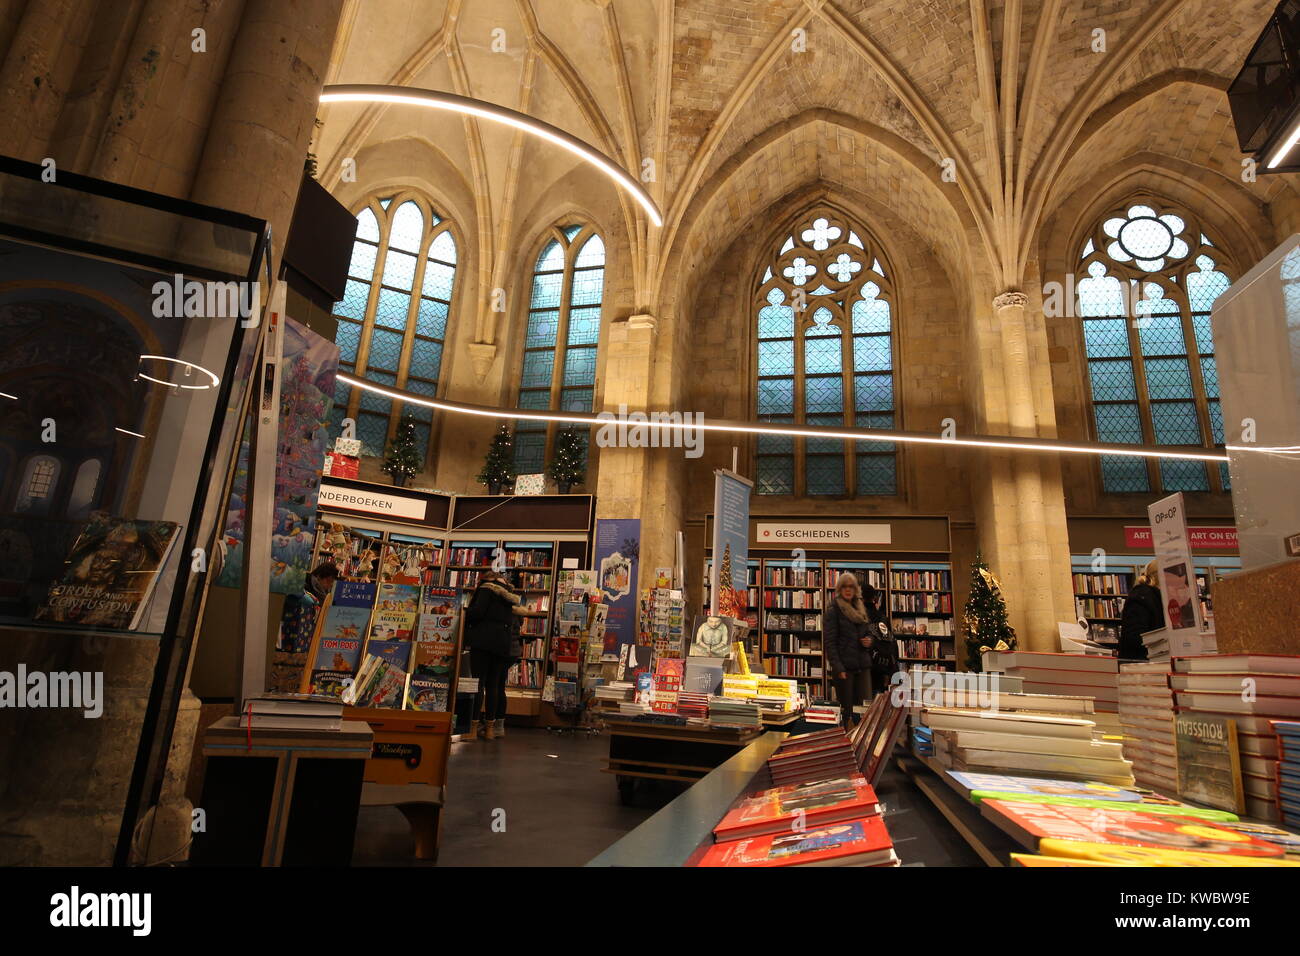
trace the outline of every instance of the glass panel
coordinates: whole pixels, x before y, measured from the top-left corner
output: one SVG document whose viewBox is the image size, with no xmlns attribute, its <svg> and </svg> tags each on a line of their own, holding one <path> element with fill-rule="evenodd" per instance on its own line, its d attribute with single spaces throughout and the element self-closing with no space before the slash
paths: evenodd
<svg viewBox="0 0 1300 956">
<path fill-rule="evenodd" d="M 454 265 L 457 261 L 457 251 L 455 241 L 450 230 L 445 230 L 435 237 L 430 246 L 429 253 L 429 258 L 439 260 L 444 263 Z"/>
<path fill-rule="evenodd" d="M 431 261 L 427 263 L 422 286 L 423 295 L 449 302 L 452 297 L 455 273 L 455 267 Z"/>
<path fill-rule="evenodd" d="M 1160 463 L 1161 483 L 1165 492 L 1186 491 L 1209 491 L 1208 473 L 1204 462 L 1192 460 L 1162 459 Z"/>
<path fill-rule="evenodd" d="M 1145 492 L 1150 490 L 1149 479 L 1144 459 L 1128 456 L 1102 455 L 1101 466 L 1104 491 L 1112 493 Z"/>
<path fill-rule="evenodd" d="M 792 379 L 763 379 L 758 381 L 758 415 L 761 417 L 791 415 L 794 409 L 794 384 Z"/>
<path fill-rule="evenodd" d="M 810 415 L 843 412 L 842 379 L 836 376 L 809 378 L 805 379 L 805 410 Z"/>
<path fill-rule="evenodd" d="M 794 342 L 787 340 L 759 341 L 758 346 L 758 373 L 763 376 L 780 375 L 794 375 Z"/>
<path fill-rule="evenodd" d="M 1148 393 L 1153 400 L 1163 399 L 1192 398 L 1190 371 L 1186 359 L 1151 359 L 1145 363 Z"/>
<path fill-rule="evenodd" d="M 349 276 L 366 281 L 372 280 L 378 251 L 377 245 L 359 241 L 354 243 L 352 257 L 348 271 Z"/>
<path fill-rule="evenodd" d="M 439 376 L 443 348 L 440 343 L 420 338 L 414 338 L 412 345 L 412 352 L 410 370 L 410 374 L 424 378 L 436 380 Z"/>
<path fill-rule="evenodd" d="M 367 208 L 356 217 L 358 223 L 356 235 L 357 240 L 366 240 L 376 243 L 380 242 L 380 232 L 377 219 L 372 210 Z"/>
<path fill-rule="evenodd" d="M 534 276 L 530 309 L 558 309 L 563 277 L 562 273 L 547 273 Z"/>
<path fill-rule="evenodd" d="M 852 330 L 855 334 L 870 333 L 888 333 L 890 329 L 890 307 L 887 301 L 871 298 L 867 298 L 855 303 L 852 310 Z"/>
<path fill-rule="evenodd" d="M 561 230 L 566 237 L 571 242 L 583 228 L 580 224 L 575 224 L 562 227 Z"/>
<path fill-rule="evenodd" d="M 1188 445 L 1201 443 L 1201 430 L 1195 402 L 1157 402 L 1152 404 L 1151 411 L 1156 443 L 1163 445 Z"/>
<path fill-rule="evenodd" d="M 768 305 L 759 310 L 758 325 L 758 332 L 759 338 L 792 338 L 794 334 L 794 315 L 793 310 L 790 306 Z"/>
<path fill-rule="evenodd" d="M 870 335 L 868 336 L 856 336 L 853 341 L 854 353 L 854 369 L 858 372 L 888 370 L 892 367 L 891 340 L 888 335 Z"/>
<path fill-rule="evenodd" d="M 1089 362 L 1093 401 L 1108 401 L 1135 400 L 1137 396 L 1133 375 L 1132 362 L 1125 360 L 1094 360 Z"/>
<path fill-rule="evenodd" d="M 1217 400 L 1212 400 L 1207 403 L 1212 435 L 1212 440 L 1215 445 L 1224 445 L 1223 418 L 1221 403 Z"/>
<path fill-rule="evenodd" d="M 593 388 L 566 388 L 562 390 L 561 397 L 560 409 L 564 411 L 591 412 L 593 403 Z"/>
<path fill-rule="evenodd" d="M 832 494 L 841 494 L 845 493 L 844 470 L 844 458 L 840 455 L 811 455 L 806 460 L 806 490 L 809 495 Z"/>
<path fill-rule="evenodd" d="M 543 471 L 544 465 L 546 438 L 545 432 L 521 432 L 517 430 L 514 439 L 515 464 L 518 474 L 535 474 Z"/>
<path fill-rule="evenodd" d="M 758 439 L 757 450 L 760 455 L 775 454 L 793 454 L 796 440 L 791 436 L 759 434 Z"/>
<path fill-rule="evenodd" d="M 1162 355 L 1185 355 L 1185 343 L 1180 315 L 1176 314 L 1170 315 L 1157 315 L 1145 316 L 1136 321 L 1143 356 Z"/>
<path fill-rule="evenodd" d="M 408 200 L 399 207 L 393 217 L 389 240 L 390 248 L 400 249 L 415 253 L 419 252 L 424 226 L 424 217 L 416 203 Z"/>
<path fill-rule="evenodd" d="M 1220 484 L 1224 491 L 1231 491 L 1231 483 L 1229 467 L 1227 463 L 1219 463 Z"/>
<path fill-rule="evenodd" d="M 440 340 L 445 338 L 449 306 L 444 302 L 426 298 L 421 298 L 419 302 L 416 324 L 416 332 L 421 335 Z"/>
<path fill-rule="evenodd" d="M 1219 398 L 1219 385 L 1215 357 L 1205 357 L 1200 359 L 1202 378 L 1207 398 Z"/>
<path fill-rule="evenodd" d="M 857 476 L 857 493 L 864 495 L 893 495 L 897 493 L 896 458 L 892 455 L 858 455 L 856 460 Z"/>
<path fill-rule="evenodd" d="M 593 347 L 569 348 L 565 354 L 563 378 L 563 386 L 584 386 L 593 384 L 595 380 L 596 349 Z"/>
<path fill-rule="evenodd" d="M 370 287 L 368 283 L 349 279 L 346 283 L 345 288 L 344 298 L 336 304 L 333 311 L 337 315 L 359 321 L 364 319 L 365 308 Z"/>
<path fill-rule="evenodd" d="M 363 389 L 359 391 L 360 396 L 359 403 L 361 408 L 377 412 L 382 412 L 386 420 L 391 408 L 391 400 L 374 392 Z M 368 371 L 365 378 L 378 384 L 383 385 L 395 386 L 396 380 L 395 375 L 378 371 Z"/>
<path fill-rule="evenodd" d="M 390 249 L 386 256 L 382 283 L 386 285 L 409 292 L 413 287 L 416 257 L 406 253 Z"/>
<path fill-rule="evenodd" d="M 379 293 L 375 316 L 376 325 L 398 330 L 405 331 L 410 302 L 410 294 L 381 288 Z"/>
<path fill-rule="evenodd" d="M 757 462 L 757 493 L 762 494 L 793 494 L 793 459 L 786 457 L 760 457 Z"/>
<path fill-rule="evenodd" d="M 1119 444 L 1143 444 L 1143 434 L 1140 415 L 1137 403 L 1131 404 L 1106 404 L 1094 406 L 1094 417 L 1096 425 L 1098 441 Z"/>
<path fill-rule="evenodd" d="M 414 427 L 415 443 L 420 462 L 426 459 L 430 433 L 430 425 L 417 422 Z"/>
<path fill-rule="evenodd" d="M 1217 271 L 1188 272 L 1186 282 L 1189 301 L 1193 312 L 1209 312 L 1217 299 L 1230 285 L 1227 275 Z"/>
<path fill-rule="evenodd" d="M 580 269 L 596 266 L 603 266 L 605 262 L 605 249 L 602 240 L 599 235 L 593 234 L 582 247 L 575 262 L 575 268 Z"/>
<path fill-rule="evenodd" d="M 549 387 L 552 379 L 555 355 L 554 350 L 538 350 L 526 352 L 524 359 L 521 386 L 527 388 Z"/>
<path fill-rule="evenodd" d="M 396 372 L 398 365 L 404 337 L 398 333 L 377 328 L 372 332 L 370 349 L 367 365 L 367 371 L 380 370 Z"/>
<path fill-rule="evenodd" d="M 336 342 L 340 348 L 340 360 L 344 362 L 355 363 L 357 352 L 359 345 L 362 325 L 344 320 L 337 321 Z"/>
<path fill-rule="evenodd" d="M 805 340 L 805 374 L 838 373 L 842 367 L 842 347 L 838 335 L 830 336 L 814 336 L 811 329 Z"/>
<path fill-rule="evenodd" d="M 550 403 L 549 382 L 547 388 L 521 390 L 518 407 L 522 409 L 550 409 Z M 527 420 L 523 420 L 518 427 L 523 427 Z M 540 423 L 543 427 L 545 422 Z"/>
<path fill-rule="evenodd" d="M 855 406 L 857 411 L 880 412 L 893 410 L 893 375 L 888 373 L 854 376 Z"/>
<path fill-rule="evenodd" d="M 1093 263 L 1089 268 L 1090 276 L 1079 281 L 1077 291 L 1079 301 L 1080 315 L 1084 317 L 1103 316 L 1126 316 L 1127 312 L 1123 287 L 1119 279 L 1105 275 L 1105 267 L 1098 263 Z"/>
<path fill-rule="evenodd" d="M 558 324 L 558 310 L 548 310 L 529 313 L 526 332 L 526 349 L 552 347 L 557 344 Z"/>
<path fill-rule="evenodd" d="M 567 340 L 569 346 L 586 345 L 595 345 L 598 341 L 600 326 L 600 317 L 601 311 L 599 307 L 571 308 L 568 321 Z"/>
<path fill-rule="evenodd" d="M 357 436 L 361 441 L 362 447 L 361 451 L 362 455 L 372 457 L 381 456 L 385 450 L 388 421 L 388 414 L 375 414 L 363 411 L 356 417 L 356 428 Z"/>
<path fill-rule="evenodd" d="M 892 429 L 894 425 L 894 417 L 892 411 L 888 412 L 858 413 L 856 417 L 856 427 L 870 429 Z M 889 441 L 876 441 L 862 440 L 854 443 L 856 453 L 892 453 L 896 451 L 895 444 Z"/>
<path fill-rule="evenodd" d="M 1085 345 L 1086 352 L 1089 358 L 1126 357 L 1130 355 L 1130 348 L 1126 319 L 1095 319 L 1085 320 L 1083 324 Z"/>
<path fill-rule="evenodd" d="M 574 274 L 571 301 L 573 305 L 596 305 L 600 303 L 602 298 L 604 268 L 583 270 L 575 270 Z"/>
<path fill-rule="evenodd" d="M 1193 315 L 1192 320 L 1198 354 L 1209 355 L 1214 354 L 1211 320 L 1210 315 Z"/>
<path fill-rule="evenodd" d="M 562 270 L 564 266 L 564 249 L 557 240 L 551 240 L 544 248 L 540 254 L 534 271 L 538 272 Z"/>
</svg>

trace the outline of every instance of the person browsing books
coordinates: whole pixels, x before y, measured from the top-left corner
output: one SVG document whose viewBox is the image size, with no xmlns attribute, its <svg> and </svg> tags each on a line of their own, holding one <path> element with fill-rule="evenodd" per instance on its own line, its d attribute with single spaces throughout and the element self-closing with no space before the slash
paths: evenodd
<svg viewBox="0 0 1300 956">
<path fill-rule="evenodd" d="M 1118 651 L 1119 658 L 1127 660 L 1147 660 L 1147 650 L 1141 636 L 1145 632 L 1163 627 L 1164 619 L 1161 594 L 1157 586 L 1158 565 L 1156 561 L 1152 559 L 1138 576 L 1123 604 Z"/>
<path fill-rule="evenodd" d="M 482 737 L 489 741 L 496 738 L 496 720 L 504 721 L 506 702 L 505 685 L 512 658 L 517 656 L 518 632 L 514 621 L 522 600 L 510 587 L 505 577 L 494 571 L 485 571 L 479 579 L 466 613 L 466 644 L 470 650 L 470 664 L 473 675 L 480 681 L 473 712 L 476 721 L 469 738 Z"/>
<path fill-rule="evenodd" d="M 853 707 L 864 700 L 869 692 L 870 676 L 873 660 L 871 648 L 879 631 L 864 599 L 857 577 L 847 570 L 837 577 L 835 593 L 823 617 L 823 645 L 831 680 L 842 709 L 842 721 L 846 728 L 856 723 Z"/>
</svg>

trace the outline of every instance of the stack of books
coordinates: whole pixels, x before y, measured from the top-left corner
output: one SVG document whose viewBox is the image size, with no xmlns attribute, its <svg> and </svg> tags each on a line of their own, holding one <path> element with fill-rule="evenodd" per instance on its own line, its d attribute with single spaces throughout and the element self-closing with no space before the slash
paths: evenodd
<svg viewBox="0 0 1300 956">
<path fill-rule="evenodd" d="M 1147 653 L 1147 661 L 1165 661 L 1175 657 L 1211 655 L 1217 654 L 1217 641 L 1214 631 L 1196 632 L 1192 629 L 1181 629 L 1175 632 L 1164 627 L 1141 634 Z"/>
<path fill-rule="evenodd" d="M 679 691 L 677 701 L 677 713 L 681 716 L 696 719 L 706 719 L 709 712 L 709 694 L 691 691 Z"/>
<path fill-rule="evenodd" d="M 1121 662 L 1119 678 L 1119 712 L 1125 756 L 1132 761 L 1134 777 L 1141 786 L 1169 793 L 1177 792 L 1176 746 L 1173 725 L 1173 693 L 1169 686 L 1169 663 L 1165 661 Z"/>
<path fill-rule="evenodd" d="M 341 731 L 343 719 L 343 703 L 338 697 L 307 694 L 267 694 L 246 700 L 240 716 L 240 727 L 258 729 L 305 730 L 327 732 Z"/>
<path fill-rule="evenodd" d="M 816 725 L 837 726 L 841 719 L 841 711 L 839 706 L 835 703 L 819 699 L 814 699 L 806 707 L 804 717 L 805 722 Z"/>
<path fill-rule="evenodd" d="M 1237 654 L 1174 658 L 1170 679 L 1176 713 L 1232 719 L 1235 729 L 1247 815 L 1270 821 L 1280 821 L 1282 788 L 1279 784 L 1279 759 L 1277 735 L 1272 726 L 1274 720 L 1287 721 L 1300 717 L 1300 656 Z"/>
<path fill-rule="evenodd" d="M 651 709 L 650 705 L 644 703 L 628 700 L 621 700 L 618 705 L 620 715 L 627 716 L 634 716 L 651 713 Z"/>
<path fill-rule="evenodd" d="M 794 866 L 898 866 L 900 862 L 882 818 L 882 808 L 870 783 L 861 774 L 850 774 L 812 783 L 781 786 L 741 797 L 714 829 L 715 843 L 690 865 L 707 867 Z"/>
<path fill-rule="evenodd" d="M 1300 831 L 1300 721 L 1271 721 L 1272 726 L 1277 735 L 1279 763 L 1278 770 L 1278 784 L 1280 795 L 1280 814 L 1284 825 Z"/>
<path fill-rule="evenodd" d="M 612 681 L 612 682 L 596 685 L 594 692 L 595 699 L 623 702 L 630 699 L 634 688 L 630 682 L 620 681 Z"/>
<path fill-rule="evenodd" d="M 1134 785 L 1132 764 L 1124 758 L 1121 743 L 1102 739 L 1093 720 L 1060 715 L 947 708 L 923 708 L 918 722 L 931 731 L 935 761 L 942 767 L 962 771 L 1043 774 L 1074 780 L 1101 782 L 1111 786 L 1126 787 Z"/>
<path fill-rule="evenodd" d="M 708 717 L 710 725 L 718 727 L 760 727 L 762 723 L 760 708 L 757 703 L 722 697 L 710 697 L 708 704 Z"/>
<path fill-rule="evenodd" d="M 1089 696 L 1095 699 L 1095 712 L 1118 715 L 1118 661 L 1113 658 L 1088 654 L 1076 654 L 1018 651 L 1000 653 L 990 651 L 983 654 L 983 670 L 1004 672 L 1007 676 L 1023 678 L 1022 688 L 1025 693 L 1070 696 Z M 1119 728 L 1116 717 L 1104 723 L 1107 728 Z"/>
</svg>

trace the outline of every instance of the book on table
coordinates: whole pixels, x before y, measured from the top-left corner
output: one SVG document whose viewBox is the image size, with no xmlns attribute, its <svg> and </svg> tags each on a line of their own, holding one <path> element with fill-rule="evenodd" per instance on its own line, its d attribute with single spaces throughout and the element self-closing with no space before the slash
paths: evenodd
<svg viewBox="0 0 1300 956">
<path fill-rule="evenodd" d="M 873 815 L 851 820 L 845 820 L 795 833 L 770 834 L 718 843 L 709 848 L 696 865 L 701 867 L 798 866 L 868 866 L 897 865 L 898 861 L 881 815 Z"/>
<path fill-rule="evenodd" d="M 774 788 L 739 799 L 713 830 L 715 839 L 720 842 L 771 833 L 791 832 L 797 828 L 808 829 L 843 820 L 875 815 L 881 812 L 875 791 L 862 775 L 851 775 L 813 783 Z"/>
</svg>

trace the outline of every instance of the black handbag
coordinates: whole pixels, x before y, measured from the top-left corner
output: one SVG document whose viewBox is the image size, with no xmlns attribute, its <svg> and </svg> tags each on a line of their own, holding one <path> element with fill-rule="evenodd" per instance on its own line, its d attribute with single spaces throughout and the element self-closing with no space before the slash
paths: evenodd
<svg viewBox="0 0 1300 956">
<path fill-rule="evenodd" d="M 880 633 L 874 638 L 872 648 L 872 668 L 875 672 L 892 674 L 899 669 L 899 655 L 897 641 L 889 631 L 884 622 L 878 622 L 876 626 Z"/>
</svg>

